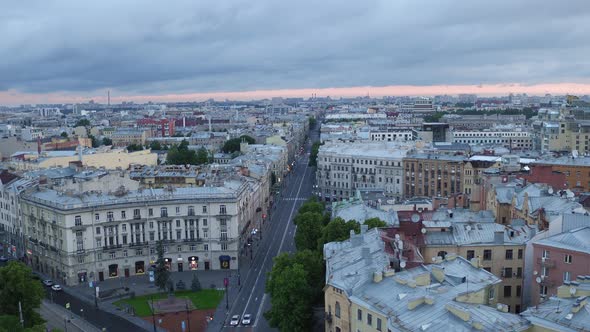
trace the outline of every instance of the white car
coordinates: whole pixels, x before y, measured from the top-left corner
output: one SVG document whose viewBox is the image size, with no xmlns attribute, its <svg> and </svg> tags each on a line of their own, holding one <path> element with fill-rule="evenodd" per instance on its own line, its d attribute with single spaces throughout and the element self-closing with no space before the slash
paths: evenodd
<svg viewBox="0 0 590 332">
<path fill-rule="evenodd" d="M 240 315 L 236 315 L 232 316 L 232 317 L 230 321 L 230 326 L 238 326 L 240 321 Z"/>
<path fill-rule="evenodd" d="M 55 291 L 62 291 L 62 287 L 58 284 L 55 284 L 51 286 L 51 289 Z"/>
<path fill-rule="evenodd" d="M 43 280 L 42 282 L 45 286 L 49 286 L 48 287 L 53 285 L 53 281 L 48 279 L 47 280 Z"/>
<path fill-rule="evenodd" d="M 242 325 L 250 325 L 251 323 L 251 315 L 249 314 L 245 314 L 242 319 Z"/>
</svg>

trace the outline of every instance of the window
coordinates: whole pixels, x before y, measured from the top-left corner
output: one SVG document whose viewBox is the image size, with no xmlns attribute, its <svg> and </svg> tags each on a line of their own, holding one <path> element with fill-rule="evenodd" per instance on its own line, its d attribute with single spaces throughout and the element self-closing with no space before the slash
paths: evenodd
<svg viewBox="0 0 590 332">
<path fill-rule="evenodd" d="M 516 305 L 515 308 L 515 313 L 518 314 L 521 312 L 521 307 L 520 305 Z"/>
<path fill-rule="evenodd" d="M 204 238 L 208 238 L 208 231 L 209 230 L 205 229 L 203 231 L 203 236 Z"/>
<path fill-rule="evenodd" d="M 379 318 L 377 318 L 377 325 L 376 329 L 379 331 L 382 331 L 382 320 Z"/>
<path fill-rule="evenodd" d="M 141 217 L 140 209 L 134 209 L 134 219 L 140 219 Z"/>
<path fill-rule="evenodd" d="M 124 245 L 127 244 L 127 235 L 122 235 L 122 241 Z"/>
<path fill-rule="evenodd" d="M 180 220 L 176 220 L 176 227 L 180 227 L 181 225 Z"/>
<path fill-rule="evenodd" d="M 203 219 L 202 222 L 203 222 L 203 226 L 206 226 L 204 227 L 208 226 L 208 224 L 207 219 Z"/>
<path fill-rule="evenodd" d="M 97 260 L 102 260 L 102 253 L 97 253 Z"/>
<path fill-rule="evenodd" d="M 110 212 L 107 212 L 107 221 L 111 222 L 114 221 L 114 215 L 112 211 L 108 211 Z"/>
<path fill-rule="evenodd" d="M 571 277 L 571 276 L 570 272 L 566 271 L 563 274 L 563 280 L 566 281 L 570 281 Z"/>
<path fill-rule="evenodd" d="M 567 254 L 564 257 L 564 262 L 570 264 L 572 263 L 572 256 Z"/>
<path fill-rule="evenodd" d="M 226 227 L 227 225 L 227 220 L 225 219 L 220 219 L 220 227 Z"/>
<path fill-rule="evenodd" d="M 547 290 L 548 292 L 547 286 L 545 286 L 541 285 L 540 288 L 540 292 L 539 290 L 540 295 L 544 297 L 545 296 L 547 295 Z"/>
<path fill-rule="evenodd" d="M 122 231 L 124 232 L 128 231 L 127 230 L 126 224 L 122 224 Z"/>
<path fill-rule="evenodd" d="M 219 209 L 219 213 L 222 214 L 227 214 L 226 206 L 224 205 L 220 205 Z"/>
<path fill-rule="evenodd" d="M 221 249 L 222 251 L 226 251 L 228 250 L 228 246 L 226 242 L 222 242 L 221 245 Z"/>
<path fill-rule="evenodd" d="M 156 252 L 155 248 L 150 248 L 150 255 L 156 254 L 154 253 Z"/>
<path fill-rule="evenodd" d="M 504 286 L 504 298 L 512 297 L 511 296 L 511 286 L 507 285 L 508 286 Z"/>
<path fill-rule="evenodd" d="M 372 326 L 372 314 L 369 314 L 368 312 L 367 317 L 367 324 L 370 326 Z"/>
<path fill-rule="evenodd" d="M 522 289 L 520 285 L 517 285 L 516 288 L 516 297 L 520 297 L 522 292 Z"/>
<path fill-rule="evenodd" d="M 518 249 L 518 259 L 522 259 L 523 257 L 523 249 Z"/>
<path fill-rule="evenodd" d="M 221 240 L 227 240 L 228 238 L 227 230 L 221 230 L 220 235 Z"/>
<path fill-rule="evenodd" d="M 194 206 L 189 206 L 188 209 L 188 215 L 190 216 L 194 216 L 195 214 L 194 210 Z"/>
<path fill-rule="evenodd" d="M 490 249 L 485 249 L 483 255 L 483 260 L 491 260 L 492 258 L 492 250 Z"/>
<path fill-rule="evenodd" d="M 180 213 L 180 207 L 178 206 L 176 206 L 175 209 L 176 214 L 179 215 Z"/>
<path fill-rule="evenodd" d="M 182 246 L 178 245 L 180 246 L 177 246 L 177 252 L 181 252 L 182 250 Z"/>
<path fill-rule="evenodd" d="M 510 267 L 506 267 L 508 268 L 504 268 L 503 273 L 503 277 L 506 278 L 512 278 L 513 274 L 512 268 Z"/>
<path fill-rule="evenodd" d="M 101 233 L 101 228 L 100 227 L 96 227 L 96 232 L 94 232 L 98 235 L 102 234 Z"/>
<path fill-rule="evenodd" d="M 467 260 L 470 260 L 474 258 L 475 257 L 475 253 L 474 250 L 468 250 L 467 253 Z"/>
<path fill-rule="evenodd" d="M 161 217 L 166 217 L 168 216 L 167 209 L 166 207 L 162 207 L 161 210 Z"/>
<path fill-rule="evenodd" d="M 126 219 L 126 211 L 121 211 L 121 219 Z"/>
<path fill-rule="evenodd" d="M 192 243 L 189 247 L 189 251 L 195 251 L 196 250 L 196 246 L 193 244 Z"/>
<path fill-rule="evenodd" d="M 115 259 L 116 257 L 116 252 L 112 252 L 111 251 L 110 256 L 111 259 Z"/>
<path fill-rule="evenodd" d="M 493 300 L 495 296 L 495 288 L 493 287 L 491 287 L 488 292 L 488 296 L 489 300 Z"/>
<path fill-rule="evenodd" d="M 206 251 L 208 251 L 209 250 L 208 245 L 209 244 L 204 244 L 203 246 L 203 250 Z"/>
<path fill-rule="evenodd" d="M 142 249 L 136 249 L 135 254 L 136 256 L 140 256 L 144 254 L 143 253 Z"/>
<path fill-rule="evenodd" d="M 149 235 L 149 237 L 150 241 L 154 241 L 155 240 L 155 236 L 154 232 L 150 232 Z"/>
<path fill-rule="evenodd" d="M 522 278 L 522 267 L 518 267 L 517 269 L 516 276 L 518 278 Z"/>
<path fill-rule="evenodd" d="M 99 221 L 100 219 L 100 215 L 97 213 L 95 213 L 95 221 Z"/>
<path fill-rule="evenodd" d="M 202 213 L 207 213 L 207 206 L 203 205 L 205 206 L 202 206 Z"/>
<path fill-rule="evenodd" d="M 148 216 L 153 216 L 153 210 L 154 209 L 150 208 L 148 210 Z"/>
<path fill-rule="evenodd" d="M 79 255 L 77 258 L 79 264 L 83 264 L 84 262 L 84 260 L 85 256 L 83 255 Z"/>
<path fill-rule="evenodd" d="M 545 258 L 549 258 L 550 256 L 550 252 L 547 250 L 543 250 L 542 257 Z"/>
<path fill-rule="evenodd" d="M 82 224 L 81 216 L 75 216 L 75 226 L 81 226 Z"/>
<path fill-rule="evenodd" d="M 150 221 L 149 224 L 149 228 L 153 229 L 154 227 L 154 223 Z"/>
<path fill-rule="evenodd" d="M 128 257 L 128 252 L 129 251 L 125 250 L 123 252 L 123 257 Z"/>
<path fill-rule="evenodd" d="M 362 321 L 362 311 L 361 309 L 357 309 L 357 320 Z"/>
<path fill-rule="evenodd" d="M 513 251 L 512 249 L 508 249 L 507 251 L 506 249 L 505 255 L 505 259 L 508 260 L 512 260 L 513 258 Z"/>
</svg>

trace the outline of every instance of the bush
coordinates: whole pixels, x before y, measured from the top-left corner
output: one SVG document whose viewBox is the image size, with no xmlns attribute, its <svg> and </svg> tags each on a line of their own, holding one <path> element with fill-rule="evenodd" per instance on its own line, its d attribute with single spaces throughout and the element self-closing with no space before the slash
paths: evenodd
<svg viewBox="0 0 590 332">
<path fill-rule="evenodd" d="M 185 283 L 181 280 L 179 280 L 176 284 L 176 289 L 179 290 L 185 290 L 186 288 L 186 287 Z"/>
<path fill-rule="evenodd" d="M 196 274 L 194 274 L 191 284 L 191 289 L 193 292 L 197 292 L 201 290 L 202 289 L 201 286 L 200 282 Z"/>
</svg>

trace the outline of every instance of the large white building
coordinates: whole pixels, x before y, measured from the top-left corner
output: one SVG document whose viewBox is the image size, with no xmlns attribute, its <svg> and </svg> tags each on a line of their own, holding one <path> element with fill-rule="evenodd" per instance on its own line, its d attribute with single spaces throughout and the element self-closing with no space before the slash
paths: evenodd
<svg viewBox="0 0 590 332">
<path fill-rule="evenodd" d="M 533 149 L 533 138 L 530 132 L 525 130 L 504 129 L 497 129 L 495 130 L 491 129 L 489 130 L 457 131 L 456 130 L 452 132 L 453 142 L 460 143 L 464 143 L 472 145 L 488 144 L 501 145 L 515 149 Z"/>
<path fill-rule="evenodd" d="M 328 143 L 320 147 L 317 160 L 316 180 L 318 195 L 321 199 L 328 201 L 340 200 L 353 197 L 357 190 L 383 191 L 387 194 L 398 197 L 403 194 L 403 165 L 402 160 L 410 149 L 414 147 L 414 143 L 390 142 L 363 142 L 361 143 Z"/>
<path fill-rule="evenodd" d="M 128 192 L 123 186 L 112 192 L 62 192 L 51 189 L 32 190 L 21 197 L 23 218 L 26 227 L 27 241 L 27 261 L 34 269 L 39 270 L 68 285 L 119 277 L 145 274 L 157 259 L 156 250 L 157 241 L 164 241 L 165 261 L 171 271 L 222 269 L 237 269 L 239 253 L 248 230 L 267 210 L 261 203 L 268 200 L 259 196 L 260 182 L 239 179 L 226 181 L 218 186 L 168 189 L 140 189 Z"/>
</svg>

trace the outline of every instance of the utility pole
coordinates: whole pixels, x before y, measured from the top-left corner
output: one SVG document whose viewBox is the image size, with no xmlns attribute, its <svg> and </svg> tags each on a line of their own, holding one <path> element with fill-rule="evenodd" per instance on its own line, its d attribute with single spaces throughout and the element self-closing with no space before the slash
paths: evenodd
<svg viewBox="0 0 590 332">
<path fill-rule="evenodd" d="M 151 310 L 153 322 L 153 331 L 156 332 L 157 332 L 155 320 L 155 318 L 153 304 L 153 297 L 149 300 L 151 300 Z"/>
<path fill-rule="evenodd" d="M 19 301 L 18 304 L 19 309 L 19 313 L 20 321 L 22 328 L 24 328 L 24 321 L 22 312 L 21 301 Z"/>
</svg>

